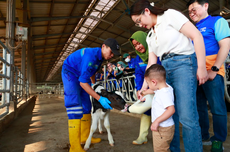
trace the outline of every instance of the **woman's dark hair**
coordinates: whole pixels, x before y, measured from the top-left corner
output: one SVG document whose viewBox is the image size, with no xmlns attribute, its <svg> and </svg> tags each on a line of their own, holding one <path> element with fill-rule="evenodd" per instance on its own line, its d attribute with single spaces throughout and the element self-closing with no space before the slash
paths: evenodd
<svg viewBox="0 0 230 152">
<path fill-rule="evenodd" d="M 163 14 L 166 10 L 169 10 L 166 8 L 159 8 L 154 6 L 154 7 L 149 4 L 151 3 L 147 0 L 137 0 L 130 8 L 130 18 L 133 15 L 141 15 L 139 14 L 143 13 L 144 9 L 147 8 L 149 9 L 152 14 L 159 15 Z"/>
</svg>

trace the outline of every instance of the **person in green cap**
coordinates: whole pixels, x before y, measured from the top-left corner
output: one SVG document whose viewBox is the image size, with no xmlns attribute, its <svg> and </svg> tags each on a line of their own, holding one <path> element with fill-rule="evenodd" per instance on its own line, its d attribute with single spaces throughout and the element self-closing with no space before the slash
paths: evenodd
<svg viewBox="0 0 230 152">
<path fill-rule="evenodd" d="M 135 58 L 132 58 L 129 53 L 125 53 L 124 55 L 123 53 L 123 60 L 128 64 L 129 68 L 134 69 L 135 69 Z"/>
</svg>

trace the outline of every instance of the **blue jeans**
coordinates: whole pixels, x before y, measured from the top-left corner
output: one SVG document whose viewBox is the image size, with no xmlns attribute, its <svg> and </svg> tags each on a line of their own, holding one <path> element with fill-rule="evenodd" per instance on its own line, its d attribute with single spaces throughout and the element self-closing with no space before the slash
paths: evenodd
<svg viewBox="0 0 230 152">
<path fill-rule="evenodd" d="M 194 150 L 197 152 L 202 152 L 203 150 L 201 135 L 201 132 L 199 124 L 197 108 L 196 101 L 197 79 L 196 75 L 197 71 L 197 61 L 195 53 L 191 55 L 186 55 L 174 56 L 164 60 L 162 60 L 162 64 L 166 70 L 166 79 L 167 83 L 173 87 L 174 91 L 175 99 L 174 104 L 175 102 L 175 113 L 173 117 L 175 125 L 175 130 L 174 137 L 170 145 L 170 150 L 173 152 L 180 152 L 180 140 L 179 121 L 182 125 L 182 133 L 185 151 L 188 152 L 194 152 Z"/>
<path fill-rule="evenodd" d="M 226 140 L 227 134 L 227 111 L 224 98 L 224 78 L 220 75 L 217 74 L 213 81 L 207 81 L 206 83 L 201 86 L 198 86 L 197 91 L 197 105 L 198 109 L 200 126 L 201 126 L 202 139 L 209 139 L 209 121 L 207 105 L 207 100 L 210 106 L 212 115 L 213 123 L 214 136 L 212 136 L 210 140 L 213 141 L 215 140 L 224 142 Z"/>
</svg>

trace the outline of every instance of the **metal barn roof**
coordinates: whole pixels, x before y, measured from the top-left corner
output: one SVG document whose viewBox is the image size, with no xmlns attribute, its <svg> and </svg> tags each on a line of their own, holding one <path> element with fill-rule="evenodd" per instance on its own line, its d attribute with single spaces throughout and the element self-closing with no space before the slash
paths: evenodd
<svg viewBox="0 0 230 152">
<path fill-rule="evenodd" d="M 57 82 L 61 82 L 61 66 L 66 57 L 71 53 L 83 47 L 100 47 L 103 41 L 109 37 L 116 38 L 121 46 L 121 54 L 128 52 L 135 57 L 135 53 L 128 41 L 129 38 L 135 31 L 140 30 L 146 31 L 146 29 L 139 28 L 134 26 L 134 23 L 128 15 L 128 8 L 133 4 L 135 0 L 15 0 L 16 13 L 15 24 L 25 27 L 28 27 L 30 34 L 28 37 L 27 46 L 27 52 L 31 53 L 32 66 L 34 70 L 34 74 L 36 78 L 36 82 L 43 82 L 48 81 Z M 230 8 L 228 0 L 209 0 L 210 4 L 209 11 L 210 14 L 220 14 L 228 20 L 230 17 Z M 186 4 L 189 0 L 149 0 L 155 3 L 155 6 L 162 7 L 172 8 L 180 11 L 188 17 L 188 13 Z M 6 41 L 6 30 L 7 0 L 0 0 L 0 40 L 4 42 Z M 21 48 L 14 51 L 14 64 L 20 68 L 21 66 Z M 118 57 L 110 60 L 109 62 L 117 62 L 122 58 Z M 20 42 L 15 37 L 16 45 Z"/>
</svg>

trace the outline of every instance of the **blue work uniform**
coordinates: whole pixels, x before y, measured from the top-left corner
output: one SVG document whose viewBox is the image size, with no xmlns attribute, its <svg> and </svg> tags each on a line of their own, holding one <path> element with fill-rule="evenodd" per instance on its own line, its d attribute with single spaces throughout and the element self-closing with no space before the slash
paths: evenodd
<svg viewBox="0 0 230 152">
<path fill-rule="evenodd" d="M 135 81 L 136 85 L 135 87 L 137 91 L 141 90 L 144 79 L 145 69 L 146 71 L 147 64 L 144 63 L 141 58 L 137 55 L 136 57 L 135 70 L 135 78 L 136 76 Z"/>
<path fill-rule="evenodd" d="M 135 58 L 131 58 L 130 62 L 128 62 L 128 64 L 129 68 L 134 69 L 135 67 L 135 61 L 136 63 Z"/>
<path fill-rule="evenodd" d="M 99 69 L 103 61 L 102 55 L 101 48 L 97 47 L 98 48 L 85 48 L 78 50 L 75 52 L 69 55 L 64 62 L 62 68 L 62 79 L 64 87 L 64 95 L 65 105 L 69 119 L 81 119 L 84 113 L 85 114 L 90 114 L 91 110 L 91 100 L 90 102 L 89 94 L 80 86 L 80 82 L 85 83 L 91 83 L 91 81 L 90 77 L 94 75 Z"/>
</svg>

